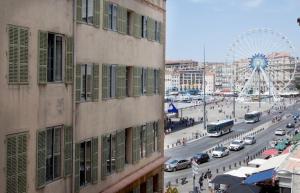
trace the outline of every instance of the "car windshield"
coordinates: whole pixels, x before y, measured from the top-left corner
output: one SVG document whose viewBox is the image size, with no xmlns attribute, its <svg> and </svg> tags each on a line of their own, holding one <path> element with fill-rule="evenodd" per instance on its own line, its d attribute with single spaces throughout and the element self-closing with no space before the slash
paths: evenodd
<svg viewBox="0 0 300 193">
<path fill-rule="evenodd" d="M 232 144 L 240 144 L 240 142 L 238 141 L 233 141 Z"/>
<path fill-rule="evenodd" d="M 252 137 L 247 137 L 244 139 L 248 140 L 252 140 L 254 138 Z"/>
<path fill-rule="evenodd" d="M 223 147 L 219 147 L 214 150 L 216 151 L 224 151 L 226 149 Z"/>
<path fill-rule="evenodd" d="M 172 160 L 168 163 L 171 164 L 175 164 L 179 161 L 177 160 Z"/>
</svg>

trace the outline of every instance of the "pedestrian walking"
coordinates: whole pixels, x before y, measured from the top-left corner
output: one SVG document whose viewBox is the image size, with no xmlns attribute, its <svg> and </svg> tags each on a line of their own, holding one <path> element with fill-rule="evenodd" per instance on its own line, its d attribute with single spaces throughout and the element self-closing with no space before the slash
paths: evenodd
<svg viewBox="0 0 300 193">
<path fill-rule="evenodd" d="M 199 178 L 199 183 L 200 191 L 201 191 L 203 186 L 203 182 L 204 178 L 203 177 L 203 172 L 202 174 Z"/>
</svg>

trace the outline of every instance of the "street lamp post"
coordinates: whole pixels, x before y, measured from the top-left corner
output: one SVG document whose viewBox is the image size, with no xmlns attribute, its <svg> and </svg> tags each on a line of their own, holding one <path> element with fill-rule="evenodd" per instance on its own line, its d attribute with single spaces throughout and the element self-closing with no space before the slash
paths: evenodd
<svg viewBox="0 0 300 193">
<path fill-rule="evenodd" d="M 205 47 L 204 45 L 203 55 L 204 53 L 203 59 L 204 57 L 203 61 L 204 59 L 203 68 L 203 95 L 204 93 L 203 99 L 204 103 L 203 101 L 203 111 L 204 109 L 203 115 L 203 119 L 204 129 L 206 129 L 206 116 L 207 118 L 206 111 L 206 87 L 205 72 L 206 74 L 205 69 L 206 64 L 205 59 Z"/>
<path fill-rule="evenodd" d="M 235 59 L 233 59 L 234 66 L 233 75 L 233 113 L 232 111 L 233 118 L 235 121 L 236 113 L 236 107 L 235 92 L 236 88 L 234 87 L 236 87 L 235 83 L 236 79 L 236 68 L 237 68 L 235 63 Z"/>
</svg>

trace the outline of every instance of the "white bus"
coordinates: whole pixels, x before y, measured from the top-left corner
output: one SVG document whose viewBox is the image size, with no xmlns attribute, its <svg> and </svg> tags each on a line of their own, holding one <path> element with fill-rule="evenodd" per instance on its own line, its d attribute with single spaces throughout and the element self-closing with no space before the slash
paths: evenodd
<svg viewBox="0 0 300 193">
<path fill-rule="evenodd" d="M 221 121 L 208 123 L 207 126 L 207 130 L 208 136 L 217 137 L 228 133 L 231 132 L 231 128 L 233 127 L 234 123 L 234 121 L 232 120 L 223 120 Z"/>
<path fill-rule="evenodd" d="M 245 122 L 248 123 L 254 123 L 260 121 L 260 118 L 262 113 L 257 111 L 252 111 L 254 112 L 246 113 L 245 116 Z"/>
</svg>

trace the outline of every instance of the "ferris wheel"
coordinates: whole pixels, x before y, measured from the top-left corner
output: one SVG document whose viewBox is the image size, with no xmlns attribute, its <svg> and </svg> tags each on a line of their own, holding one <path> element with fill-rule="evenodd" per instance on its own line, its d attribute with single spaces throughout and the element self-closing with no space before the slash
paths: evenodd
<svg viewBox="0 0 300 193">
<path fill-rule="evenodd" d="M 245 101 L 253 101 L 259 97 L 259 100 L 266 98 L 273 98 L 274 101 L 279 100 L 280 93 L 285 91 L 290 86 L 295 74 L 297 61 L 295 54 L 294 47 L 287 37 L 282 34 L 266 28 L 255 29 L 250 30 L 237 37 L 230 47 L 227 54 L 227 63 L 230 67 L 232 73 L 227 73 L 228 79 L 230 79 L 232 90 L 239 93 L 238 96 L 238 100 Z"/>
</svg>

